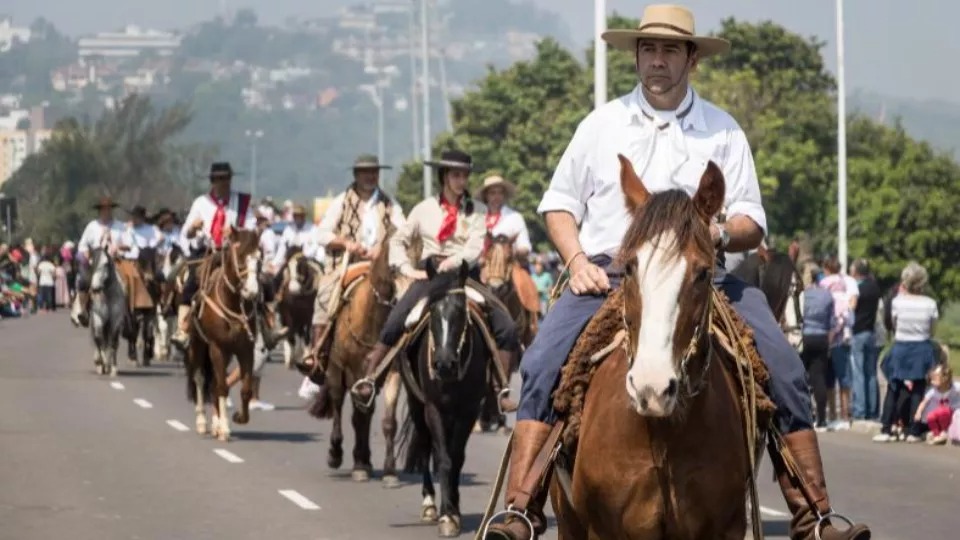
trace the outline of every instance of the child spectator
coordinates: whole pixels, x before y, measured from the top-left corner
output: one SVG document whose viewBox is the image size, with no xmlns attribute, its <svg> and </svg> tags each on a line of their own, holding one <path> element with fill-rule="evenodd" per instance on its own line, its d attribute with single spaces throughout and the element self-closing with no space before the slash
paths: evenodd
<svg viewBox="0 0 960 540">
<path fill-rule="evenodd" d="M 960 410 L 960 382 L 954 382 L 952 370 L 947 364 L 940 364 L 931 370 L 929 377 L 931 387 L 926 393 L 916 413 L 914 420 L 918 422 L 924 421 L 931 432 L 927 442 L 932 445 L 942 445 L 948 442 L 948 432 L 955 412 Z"/>
</svg>

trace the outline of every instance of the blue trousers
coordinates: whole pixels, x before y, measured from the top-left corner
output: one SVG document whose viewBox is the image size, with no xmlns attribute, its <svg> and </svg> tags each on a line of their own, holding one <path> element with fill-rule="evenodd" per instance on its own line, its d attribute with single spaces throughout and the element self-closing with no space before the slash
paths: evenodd
<svg viewBox="0 0 960 540">
<path fill-rule="evenodd" d="M 778 407 L 776 422 L 782 434 L 813 428 L 811 401 L 805 368 L 797 352 L 789 343 L 774 317 L 763 292 L 718 268 L 714 282 L 730 299 L 735 310 L 753 330 L 758 351 L 770 371 L 769 396 Z M 520 367 L 522 382 L 517 419 L 554 423 L 556 418 L 552 403 L 552 393 L 559 381 L 560 371 L 580 333 L 605 300 L 603 296 L 577 296 L 567 289 L 545 317 L 532 344 L 524 353 Z M 607 271 L 613 288 L 619 287 L 620 278 Z"/>
<path fill-rule="evenodd" d="M 875 333 L 871 331 L 855 333 L 852 338 L 852 403 L 851 403 L 853 419 L 876 419 L 879 412 L 879 391 L 877 374 L 878 352 L 876 345 Z"/>
</svg>

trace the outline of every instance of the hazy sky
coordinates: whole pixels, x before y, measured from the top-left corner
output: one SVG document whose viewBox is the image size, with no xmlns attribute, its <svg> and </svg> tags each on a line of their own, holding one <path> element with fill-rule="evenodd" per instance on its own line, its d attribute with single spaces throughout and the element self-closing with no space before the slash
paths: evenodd
<svg viewBox="0 0 960 540">
<path fill-rule="evenodd" d="M 960 32 L 955 31 L 960 15 L 960 2 L 951 0 L 845 0 L 847 78 L 850 89 L 865 89 L 896 96 L 960 102 L 955 90 L 960 84 L 960 71 L 953 66 L 960 55 Z M 0 11 L 13 15 L 18 23 L 24 24 L 41 15 L 53 21 L 55 25 L 72 34 L 111 29 L 132 23 L 162 28 L 173 28 L 212 17 L 218 11 L 221 0 L 0 0 Z M 835 67 L 835 0 L 686 0 L 685 4 L 694 10 L 701 31 L 715 29 L 722 18 L 729 16 L 751 21 L 771 19 L 803 35 L 815 35 L 828 42 L 828 66 Z M 363 3 L 363 0 L 225 0 L 230 8 L 249 7 L 256 9 L 262 21 L 278 22 L 291 15 L 322 15 L 348 4 Z M 529 0 L 543 8 L 560 13 L 579 42 L 586 44 L 592 35 L 593 0 Z M 607 0 L 608 10 L 639 17 L 646 2 L 631 0 Z"/>
</svg>

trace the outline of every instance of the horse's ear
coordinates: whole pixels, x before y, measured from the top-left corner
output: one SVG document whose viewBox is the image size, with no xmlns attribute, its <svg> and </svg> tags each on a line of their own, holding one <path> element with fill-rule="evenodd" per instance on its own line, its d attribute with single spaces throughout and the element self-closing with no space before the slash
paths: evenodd
<svg viewBox="0 0 960 540">
<path fill-rule="evenodd" d="M 698 189 L 693 198 L 694 206 L 703 218 L 708 221 L 720 211 L 723 205 L 725 194 L 725 181 L 722 173 L 719 167 L 711 160 L 707 165 L 706 169 L 702 175 Z"/>
<path fill-rule="evenodd" d="M 761 260 L 765 263 L 769 264 L 772 260 L 772 254 L 766 247 L 766 246 L 761 244 L 757 249 L 757 253 Z"/>
<path fill-rule="evenodd" d="M 632 163 L 628 158 L 621 154 L 617 154 L 621 167 L 621 188 L 623 192 L 627 208 L 629 212 L 633 213 L 639 208 L 643 207 L 650 198 L 650 194 L 636 173 Z"/>
<path fill-rule="evenodd" d="M 425 268 L 428 278 L 432 280 L 437 275 L 437 271 L 434 263 L 432 258 L 427 258 Z"/>
<path fill-rule="evenodd" d="M 469 275 L 469 265 L 465 260 L 461 262 L 458 275 L 459 286 L 463 287 L 465 284 Z"/>
</svg>

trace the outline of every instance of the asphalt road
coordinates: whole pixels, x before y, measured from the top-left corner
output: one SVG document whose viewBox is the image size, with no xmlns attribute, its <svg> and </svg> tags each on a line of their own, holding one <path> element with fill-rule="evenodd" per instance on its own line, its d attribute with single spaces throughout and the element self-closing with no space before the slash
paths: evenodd
<svg viewBox="0 0 960 540">
<path fill-rule="evenodd" d="M 233 427 L 234 440 L 225 444 L 193 433 L 193 407 L 185 400 L 185 378 L 174 364 L 142 369 L 123 364 L 118 379 L 94 376 L 88 334 L 71 327 L 64 313 L 0 322 L 0 540 L 69 538 L 73 540 L 136 539 L 417 539 L 437 537 L 435 526 L 419 523 L 420 495 L 419 478 L 405 478 L 402 487 L 387 491 L 376 479 L 363 485 L 350 480 L 350 433 L 348 429 L 344 470 L 328 471 L 325 461 L 330 424 L 309 418 L 296 394 L 301 378 L 274 362 L 266 366 L 262 397 L 278 405 L 276 411 L 254 412 L 250 425 Z M 862 433 L 823 434 L 823 452 L 834 506 L 853 518 L 870 523 L 879 539 L 955 538 L 960 524 L 960 448 L 873 444 Z M 479 522 L 506 437 L 484 433 L 471 438 L 463 486 L 464 538 L 471 537 Z M 767 538 L 786 537 L 785 505 L 765 465 L 760 488 Z M 374 460 L 382 464 L 382 439 L 377 422 L 374 432 Z"/>
</svg>

